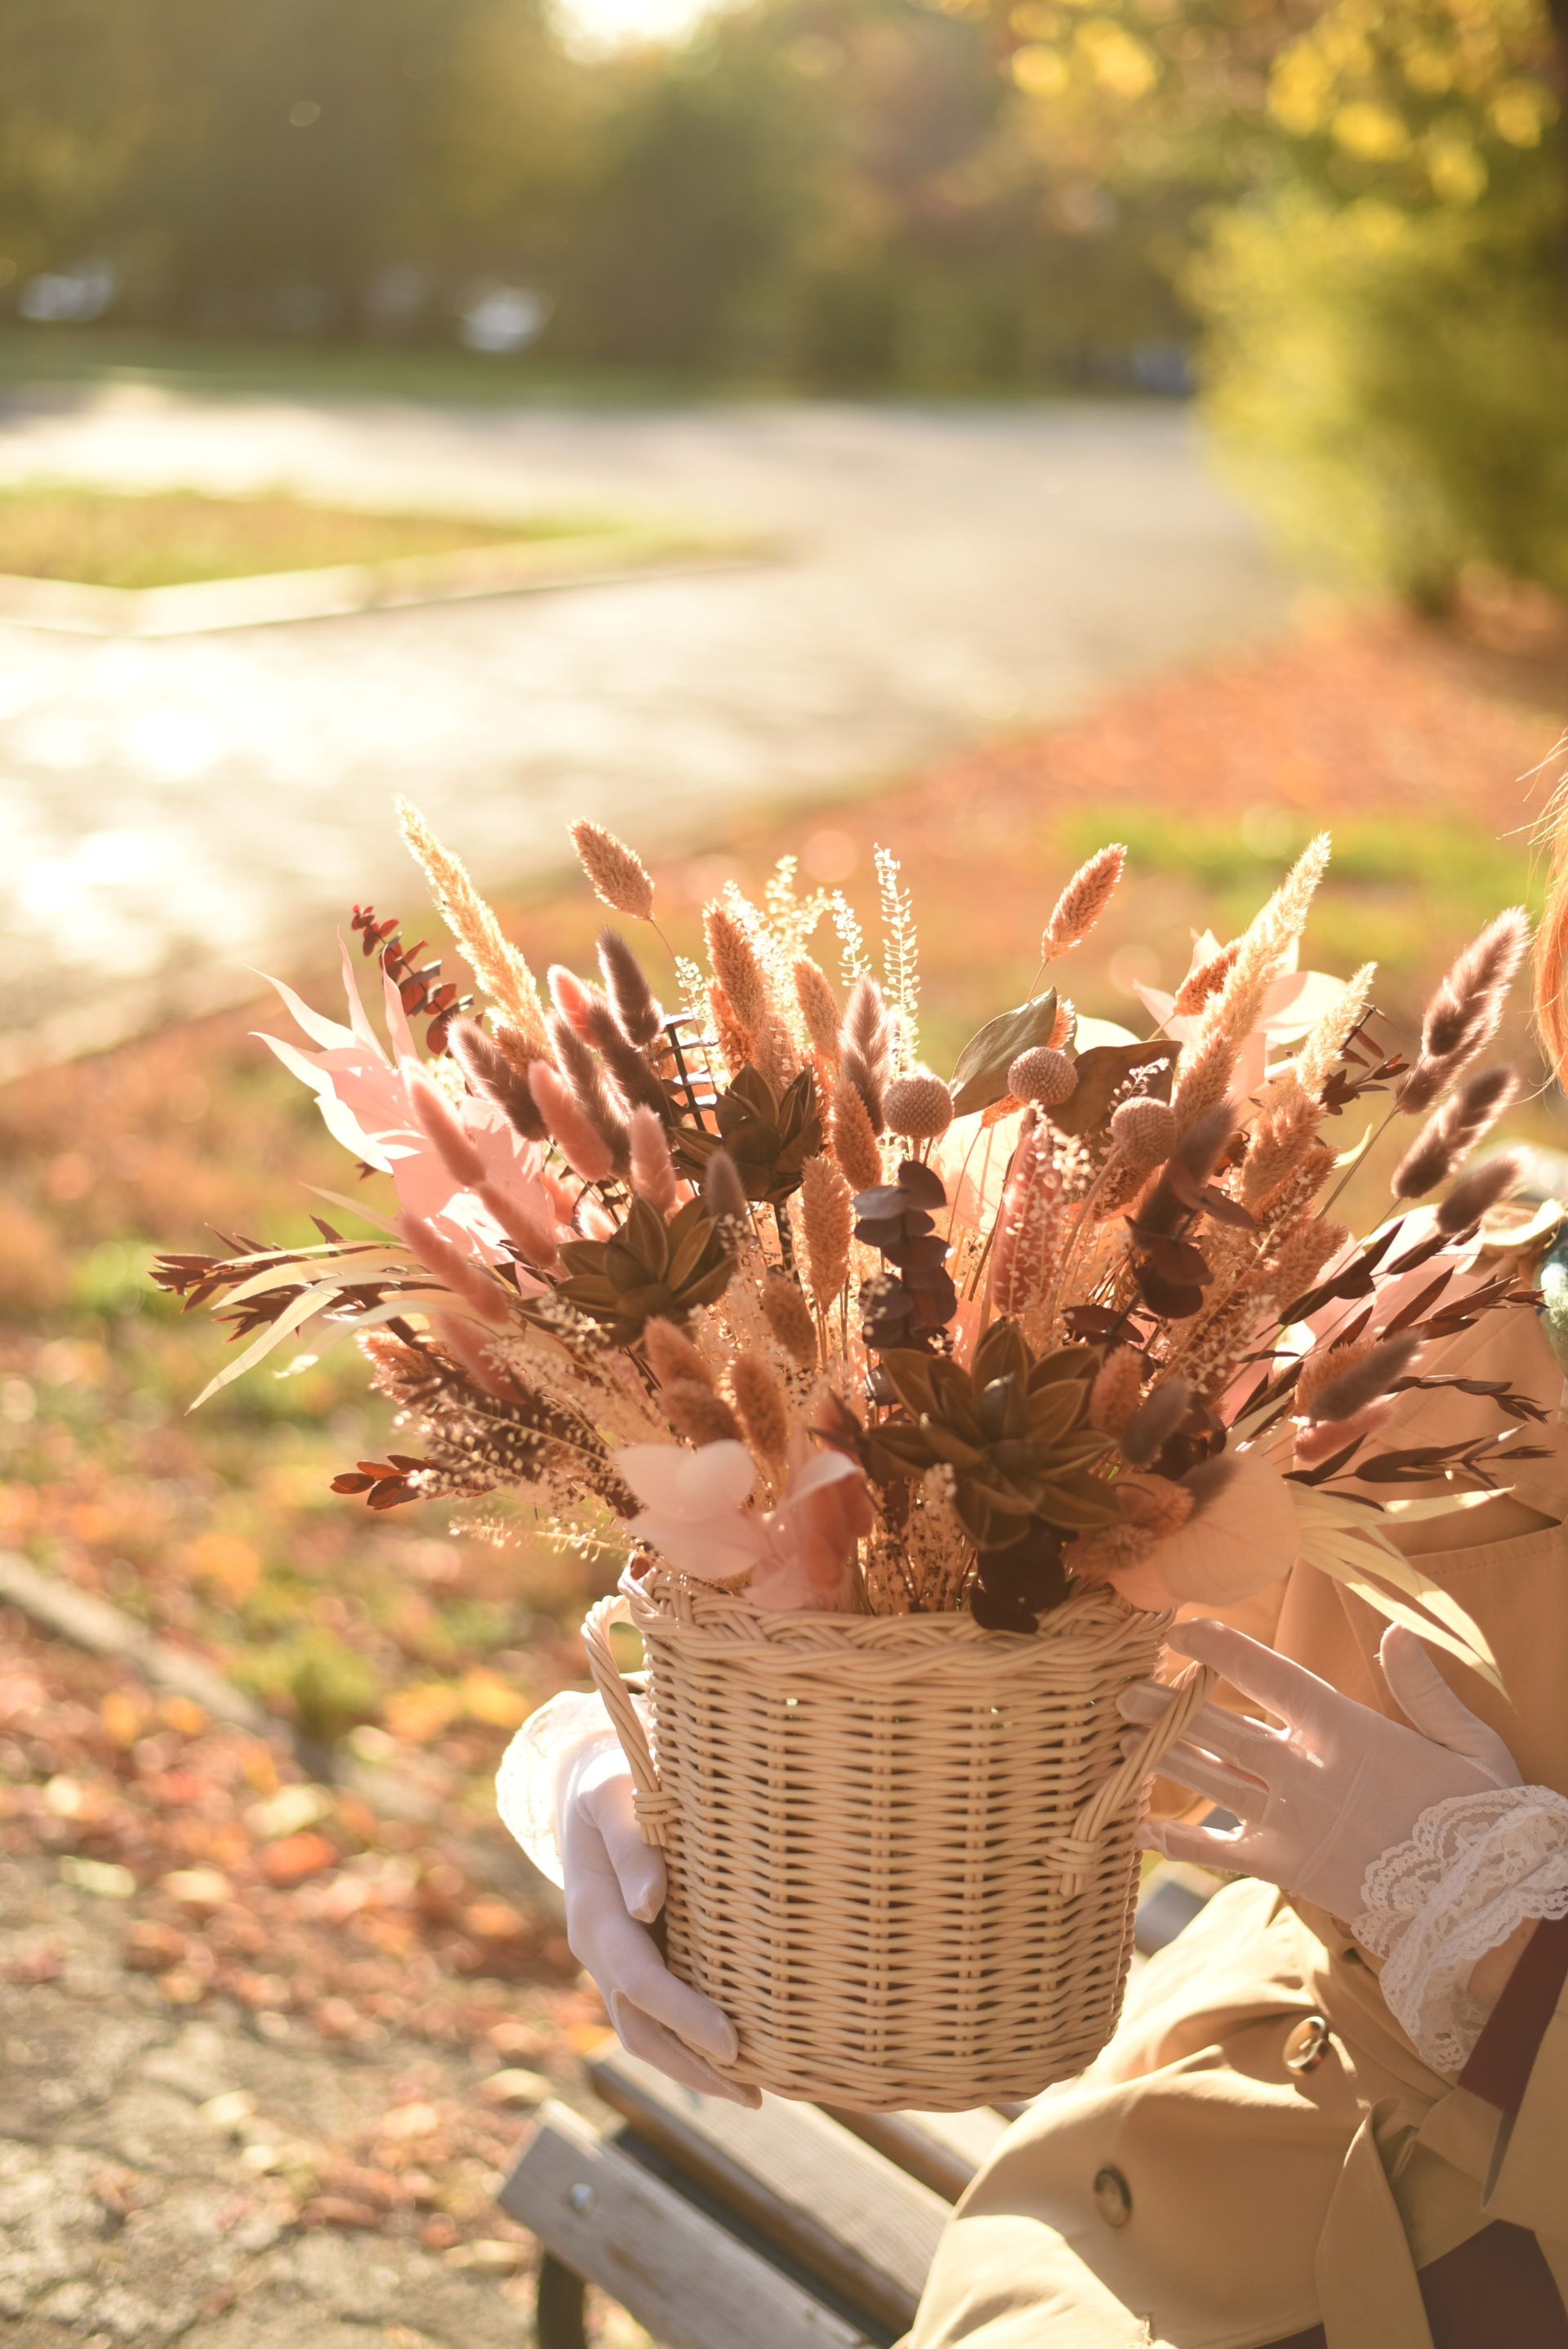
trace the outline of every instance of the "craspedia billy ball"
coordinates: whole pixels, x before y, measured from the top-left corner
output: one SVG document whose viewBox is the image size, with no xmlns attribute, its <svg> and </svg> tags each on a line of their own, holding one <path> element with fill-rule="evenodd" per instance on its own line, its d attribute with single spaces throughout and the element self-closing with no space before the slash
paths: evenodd
<svg viewBox="0 0 1568 2349">
<path fill-rule="evenodd" d="M 1078 1076 L 1072 1061 L 1066 1053 L 1048 1046 L 1037 1046 L 1019 1055 L 1009 1067 L 1007 1081 L 1009 1092 L 1016 1100 L 1033 1102 L 1047 1111 L 1066 1102 L 1077 1091 Z"/>
<path fill-rule="evenodd" d="M 1123 1102 L 1114 1112 L 1110 1121 L 1111 1136 L 1119 1151 L 1134 1168 L 1146 1171 L 1164 1163 L 1174 1150 L 1178 1137 L 1175 1116 L 1168 1104 L 1150 1098 L 1136 1097 Z"/>
<path fill-rule="evenodd" d="M 884 1099 L 884 1116 L 888 1131 L 918 1143 L 940 1138 L 953 1120 L 953 1102 L 948 1088 L 940 1079 L 927 1072 L 914 1072 L 900 1078 L 889 1088 Z"/>
</svg>

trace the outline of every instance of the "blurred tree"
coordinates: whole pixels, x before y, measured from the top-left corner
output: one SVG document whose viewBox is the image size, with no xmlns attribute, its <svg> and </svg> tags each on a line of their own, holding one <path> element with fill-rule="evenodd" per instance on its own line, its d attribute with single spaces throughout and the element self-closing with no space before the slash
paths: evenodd
<svg viewBox="0 0 1568 2349">
<path fill-rule="evenodd" d="M 1568 462 L 1560 423 L 1568 375 L 1568 205 L 1560 109 L 1568 1 L 1479 0 L 1334 0 L 1327 7 L 1233 0 L 1094 0 L 1093 8 L 1025 0 L 1005 20 L 1013 81 L 1031 98 L 1040 140 L 1118 190 L 1166 181 L 1208 196 L 1185 259 L 1173 246 L 1169 260 L 1206 328 L 1200 363 L 1206 404 L 1239 475 L 1287 539 L 1336 572 L 1391 588 L 1423 609 L 1442 609 L 1478 564 L 1568 592 Z"/>
</svg>

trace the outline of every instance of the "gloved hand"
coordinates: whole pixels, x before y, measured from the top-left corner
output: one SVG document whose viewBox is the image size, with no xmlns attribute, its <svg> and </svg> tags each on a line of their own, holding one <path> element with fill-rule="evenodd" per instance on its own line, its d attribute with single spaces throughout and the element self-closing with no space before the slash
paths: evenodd
<svg viewBox="0 0 1568 2349">
<path fill-rule="evenodd" d="M 596 1982 L 622 2044 L 686 2086 L 753 2107 L 760 2105 L 759 2092 L 725 2079 L 704 2057 L 732 2063 L 738 2053 L 737 2033 L 717 2004 L 671 1975 L 647 1927 L 663 1908 L 667 1886 L 661 1852 L 644 1842 L 634 1813 L 634 1781 L 614 1735 L 571 1751 L 562 1763 L 556 1788 L 556 1827 L 564 1880 L 568 1942 L 573 1954 Z"/>
<path fill-rule="evenodd" d="M 1172 1822 L 1146 1822 L 1140 1839 L 1162 1856 L 1262 1878 L 1351 1923 L 1363 1909 L 1362 1886 L 1368 1867 L 1390 1847 L 1408 1839 L 1423 1811 L 1449 1797 L 1522 1783 L 1507 1747 L 1449 1690 L 1415 1633 L 1394 1624 L 1384 1634 L 1378 1657 L 1387 1686 L 1412 1727 L 1391 1721 L 1238 1631 L 1211 1620 L 1181 1625 L 1169 1636 L 1173 1650 L 1209 1664 L 1284 1724 L 1277 1729 L 1207 1704 L 1160 1765 L 1161 1774 L 1221 1805 L 1242 1822 L 1233 1834 Z M 1171 1699 L 1169 1689 L 1140 1682 L 1124 1692 L 1119 1708 L 1129 1721 L 1146 1725 L 1160 1719 Z"/>
</svg>

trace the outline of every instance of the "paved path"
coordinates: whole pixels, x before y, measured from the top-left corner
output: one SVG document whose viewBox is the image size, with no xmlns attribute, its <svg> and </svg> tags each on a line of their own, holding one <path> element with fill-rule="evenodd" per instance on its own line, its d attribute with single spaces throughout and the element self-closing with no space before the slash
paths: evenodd
<svg viewBox="0 0 1568 2349">
<path fill-rule="evenodd" d="M 650 845 L 705 843 L 739 803 L 851 789 L 998 722 L 1067 714 L 1119 678 L 1278 628 L 1292 590 L 1206 469 L 1188 415 L 1173 408 L 1073 405 L 955 409 L 779 403 L 640 411 L 454 410 L 261 400 L 199 401 L 128 386 L 80 399 L 19 401 L 0 422 L 0 481 L 46 472 L 143 484 L 294 485 L 318 495 L 521 513 L 542 506 L 681 513 L 781 533 L 782 559 L 740 571 L 155 642 L 99 642 L 0 628 L 0 918 L 9 940 L 6 1021 L 64 1050 L 107 1034 L 110 995 L 125 1027 L 177 1006 L 242 964 L 286 957 L 356 895 L 397 894 L 406 870 L 389 823 L 393 794 L 407 790 L 491 882 L 529 882 L 560 865 L 564 817 L 589 812 Z"/>
</svg>

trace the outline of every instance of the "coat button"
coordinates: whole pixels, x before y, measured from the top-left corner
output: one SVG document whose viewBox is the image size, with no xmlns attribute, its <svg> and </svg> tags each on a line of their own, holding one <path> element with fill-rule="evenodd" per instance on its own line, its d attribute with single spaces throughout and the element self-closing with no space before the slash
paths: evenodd
<svg viewBox="0 0 1568 2349">
<path fill-rule="evenodd" d="M 1123 2227 L 1131 2216 L 1132 2198 L 1125 2178 L 1116 2168 L 1107 2166 L 1098 2172 L 1093 2182 L 1093 2194 L 1099 2214 L 1107 2224 L 1114 2228 Z"/>
<path fill-rule="evenodd" d="M 1322 2015 L 1315 2013 L 1305 2017 L 1293 2027 L 1284 2043 L 1284 2062 L 1286 2068 L 1298 2075 L 1309 2074 L 1319 2066 L 1330 2049 L 1330 2026 Z"/>
</svg>

